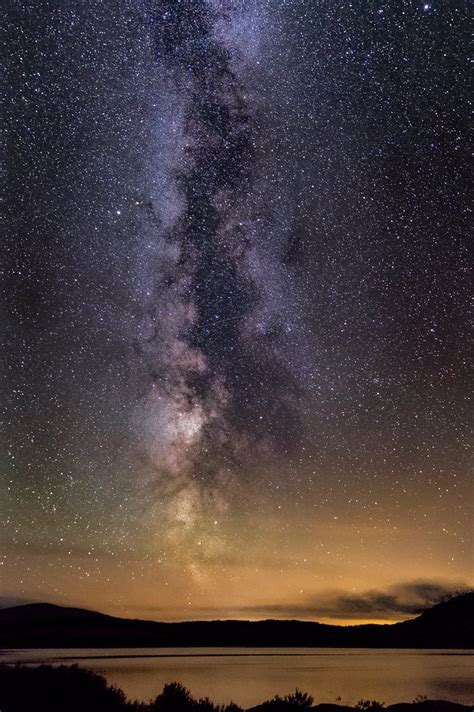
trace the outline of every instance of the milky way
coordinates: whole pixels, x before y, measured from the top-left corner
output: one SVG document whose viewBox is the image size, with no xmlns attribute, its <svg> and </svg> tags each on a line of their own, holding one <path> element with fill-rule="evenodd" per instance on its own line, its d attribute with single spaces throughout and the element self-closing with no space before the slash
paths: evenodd
<svg viewBox="0 0 474 712">
<path fill-rule="evenodd" d="M 289 368 L 278 355 L 282 315 L 264 307 L 279 260 L 264 259 L 259 225 L 252 211 L 258 161 L 255 139 L 255 107 L 251 106 L 247 95 L 253 88 L 246 85 L 246 58 L 240 47 L 226 43 L 229 22 L 248 23 L 243 13 L 225 14 L 204 1 L 181 6 L 163 2 L 149 18 L 157 63 L 173 92 L 181 121 L 171 140 L 182 149 L 168 169 L 177 207 L 167 228 L 157 227 L 162 252 L 156 260 L 156 279 L 150 297 L 145 339 L 139 344 L 146 354 L 153 383 L 145 408 L 146 430 L 151 433 L 150 454 L 156 470 L 158 486 L 172 495 L 170 514 L 195 534 L 196 520 L 206 516 L 209 523 L 228 507 L 234 479 L 246 463 L 249 448 L 276 451 L 282 439 L 288 448 L 297 440 L 298 412 L 291 402 L 295 390 Z M 283 242 L 287 237 L 284 231 L 276 237 Z"/>
<path fill-rule="evenodd" d="M 169 618 L 272 614 L 358 619 L 346 601 L 364 601 L 368 619 L 393 619 L 470 582 L 470 551 L 466 333 L 468 321 L 466 121 L 465 3 L 374 2 L 166 0 L 40 4 L 12 3 L 8 13 L 7 218 L 4 288 L 5 380 L 4 599 L 73 602 L 111 612 Z"/>
</svg>

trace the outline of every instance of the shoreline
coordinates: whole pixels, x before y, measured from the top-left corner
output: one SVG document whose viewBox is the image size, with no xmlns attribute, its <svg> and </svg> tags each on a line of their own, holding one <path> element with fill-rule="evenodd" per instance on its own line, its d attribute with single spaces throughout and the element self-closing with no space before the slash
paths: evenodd
<svg viewBox="0 0 474 712">
<path fill-rule="evenodd" d="M 108 683 L 105 676 L 76 664 L 68 665 L 4 663 L 0 664 L 0 709 L 4 712 L 22 712 L 28 709 L 39 709 L 43 712 L 78 712 L 86 709 L 90 712 L 302 712 L 472 712 L 472 705 L 445 700 L 430 700 L 421 696 L 409 701 L 386 705 L 382 700 L 361 699 L 356 705 L 345 705 L 340 697 L 333 703 L 318 703 L 310 694 L 296 690 L 282 697 L 277 696 L 246 708 L 231 702 L 227 704 L 215 704 L 208 698 L 196 698 L 178 682 L 167 683 L 156 697 L 146 702 L 134 701 L 128 698 L 120 687 Z"/>
</svg>

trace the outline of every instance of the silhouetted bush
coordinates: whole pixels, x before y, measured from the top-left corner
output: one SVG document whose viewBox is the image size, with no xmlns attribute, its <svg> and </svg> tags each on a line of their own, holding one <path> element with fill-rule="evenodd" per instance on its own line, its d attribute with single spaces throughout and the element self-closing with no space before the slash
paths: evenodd
<svg viewBox="0 0 474 712">
<path fill-rule="evenodd" d="M 384 709 L 384 702 L 379 702 L 375 700 L 366 700 L 362 699 L 357 703 L 356 708 L 365 712 L 379 712 Z"/>
<path fill-rule="evenodd" d="M 181 712 L 187 712 L 193 709 L 194 701 L 190 693 L 185 687 L 178 683 L 173 682 L 165 685 L 161 694 L 156 697 L 155 701 L 151 703 L 150 708 L 153 712 Z"/>
<path fill-rule="evenodd" d="M 146 709 L 141 705 L 127 702 L 125 694 L 115 686 L 109 686 L 102 676 L 91 671 L 80 668 L 76 665 L 53 667 L 49 665 L 42 665 L 35 667 L 0 665 L 0 708 L 2 712 L 77 712 L 133 712 Z"/>
<path fill-rule="evenodd" d="M 186 688 L 180 684 L 173 682 L 165 685 L 162 692 L 149 707 L 150 712 L 242 712 L 241 708 L 233 704 L 221 706 L 213 704 L 208 698 L 200 699 L 196 700 Z"/>
<path fill-rule="evenodd" d="M 282 698 L 277 695 L 272 700 L 265 702 L 258 707 L 261 712 L 280 712 L 295 710 L 304 710 L 309 708 L 313 703 L 313 698 L 307 693 L 302 692 L 296 689 L 295 692 Z"/>
</svg>

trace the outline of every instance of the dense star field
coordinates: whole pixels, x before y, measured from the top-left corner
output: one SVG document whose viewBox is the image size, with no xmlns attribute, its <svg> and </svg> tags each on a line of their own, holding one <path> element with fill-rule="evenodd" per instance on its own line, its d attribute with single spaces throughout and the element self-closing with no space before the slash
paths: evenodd
<svg viewBox="0 0 474 712">
<path fill-rule="evenodd" d="M 458 0 L 423 2 L 404 0 L 92 0 L 85 2 L 10 0 L 5 32 L 11 50 L 6 58 L 7 232 L 4 253 L 4 476 L 1 483 L 2 603 L 46 601 L 154 619 L 298 617 L 336 622 L 401 619 L 450 592 L 472 585 L 467 397 L 468 233 L 466 141 L 468 3 Z"/>
</svg>

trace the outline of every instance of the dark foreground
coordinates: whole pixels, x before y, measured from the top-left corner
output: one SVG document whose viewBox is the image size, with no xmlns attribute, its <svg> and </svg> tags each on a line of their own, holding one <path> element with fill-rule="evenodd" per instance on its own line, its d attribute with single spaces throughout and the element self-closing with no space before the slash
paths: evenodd
<svg viewBox="0 0 474 712">
<path fill-rule="evenodd" d="M 216 705 L 208 699 L 196 699 L 178 683 L 167 684 L 156 698 L 148 703 L 130 701 L 118 687 L 108 685 L 104 677 L 75 665 L 54 667 L 47 665 L 35 667 L 0 665 L 0 712 L 243 712 L 242 708 L 232 703 L 225 705 Z M 296 691 L 283 698 L 277 697 L 252 708 L 247 712 L 289 712 L 293 710 L 325 712 L 378 712 L 382 710 L 389 712 L 458 712 L 472 710 L 468 706 L 446 701 L 416 700 L 412 702 L 391 705 L 387 707 L 380 701 L 361 700 L 355 708 L 336 704 L 314 704 L 312 697 L 306 693 Z"/>
</svg>

